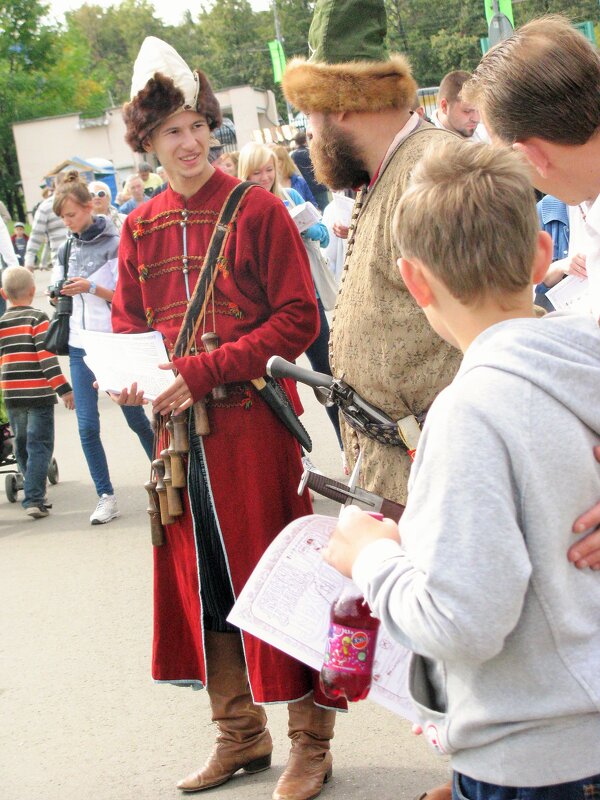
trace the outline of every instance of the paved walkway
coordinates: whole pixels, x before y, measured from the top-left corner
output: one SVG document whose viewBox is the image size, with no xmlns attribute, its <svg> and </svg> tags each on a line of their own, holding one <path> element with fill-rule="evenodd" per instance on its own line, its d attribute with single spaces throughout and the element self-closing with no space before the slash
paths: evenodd
<svg viewBox="0 0 600 800">
<path fill-rule="evenodd" d="M 90 526 L 88 517 L 97 502 L 79 444 L 74 414 L 57 405 L 56 455 L 61 481 L 49 490 L 53 509 L 48 519 L 31 521 L 17 504 L 8 503 L 0 482 L 0 799 L 7 800 L 163 800 L 181 797 L 174 783 L 202 762 L 211 749 L 214 737 L 205 692 L 153 684 L 150 675 L 152 557 L 143 484 L 149 471 L 143 451 L 127 427 L 120 410 L 105 397 L 101 398 L 102 432 L 122 517 L 104 526 Z M 411 735 L 408 723 L 366 700 L 339 717 L 334 744 L 334 781 L 323 791 L 323 800 L 408 800 L 447 778 L 447 765 L 430 753 L 424 742 Z M 268 799 L 287 758 L 285 708 L 276 705 L 268 710 L 275 746 L 272 769 L 252 777 L 241 775 L 202 797 Z M 341 477 L 339 456 L 330 422 L 310 392 L 302 392 L 306 408 L 305 422 L 315 440 L 314 461 L 332 477 Z M 317 501 L 316 511 L 332 514 L 336 506 Z M 36 273 L 40 290 L 49 273 Z M 45 308 L 43 297 L 36 297 L 36 305 Z"/>
</svg>

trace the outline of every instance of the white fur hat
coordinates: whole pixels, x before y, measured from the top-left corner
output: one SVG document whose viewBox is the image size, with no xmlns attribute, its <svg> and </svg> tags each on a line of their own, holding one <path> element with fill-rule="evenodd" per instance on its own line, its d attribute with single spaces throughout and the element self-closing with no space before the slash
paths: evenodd
<svg viewBox="0 0 600 800">
<path fill-rule="evenodd" d="M 135 152 L 144 152 L 144 142 L 154 129 L 170 116 L 180 111 L 194 110 L 205 116 L 212 131 L 221 124 L 222 118 L 219 104 L 206 75 L 199 69 L 192 71 L 172 46 L 155 37 L 147 37 L 142 44 L 134 66 L 131 90 L 131 101 L 123 105 L 123 117 L 126 127 L 126 140 Z"/>
<path fill-rule="evenodd" d="M 173 47 L 157 37 L 149 36 L 144 39 L 134 65 L 130 96 L 131 101 L 145 88 L 148 82 L 157 72 L 171 78 L 176 87 L 182 92 L 184 99 L 184 110 L 195 109 L 200 86 L 197 74 L 192 71 Z"/>
</svg>

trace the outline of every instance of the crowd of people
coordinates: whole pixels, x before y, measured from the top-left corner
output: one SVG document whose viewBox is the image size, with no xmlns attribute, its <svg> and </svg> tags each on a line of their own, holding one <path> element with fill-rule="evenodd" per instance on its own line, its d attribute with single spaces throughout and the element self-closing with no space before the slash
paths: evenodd
<svg viewBox="0 0 600 800">
<path fill-rule="evenodd" d="M 600 568 L 600 422 L 592 399 L 600 388 L 600 159 L 600 56 L 562 16 L 534 20 L 489 51 L 473 74 L 454 70 L 441 80 L 436 111 L 426 118 L 407 59 L 387 52 L 384 2 L 360 2 L 360 33 L 345 23 L 352 3 L 317 0 L 309 37 L 310 59 L 293 58 L 282 77 L 285 97 L 308 118 L 308 135 L 299 132 L 293 149 L 250 142 L 235 153 L 221 153 L 212 133 L 223 122 L 218 101 L 203 70 L 191 70 L 169 44 L 148 36 L 136 58 L 130 101 L 123 107 L 127 143 L 144 159 L 115 199 L 102 181 L 86 184 L 75 171 L 58 175 L 55 193 L 40 203 L 27 241 L 20 223 L 12 238 L 0 227 L 0 252 L 13 250 L 2 293 L 11 306 L 0 319 L 1 385 L 25 482 L 23 506 L 32 519 L 49 515 L 44 482 L 53 443 L 53 413 L 57 395 L 75 412 L 83 451 L 99 498 L 90 523 L 108 523 L 119 514 L 100 435 L 97 394 L 80 337 L 82 328 L 127 334 L 159 330 L 166 345 L 174 382 L 152 402 L 153 430 L 135 383 L 112 395 L 161 478 L 167 451 L 182 459 L 187 467 L 160 509 L 160 534 L 154 550 L 154 637 L 152 673 L 155 680 L 206 689 L 219 734 L 207 762 L 176 784 L 182 792 L 197 792 L 270 767 L 272 746 L 264 705 L 287 703 L 290 756 L 272 794 L 273 800 L 312 800 L 331 778 L 335 717 L 347 704 L 324 696 L 315 671 L 227 621 L 230 609 L 268 545 L 289 522 L 312 511 L 310 496 L 296 494 L 304 453 L 284 419 L 301 408 L 294 382 L 269 385 L 278 399 L 267 406 L 257 385 L 272 354 L 294 360 L 305 352 L 313 369 L 342 379 L 401 426 L 409 420 L 419 434 L 417 450 L 350 424 L 332 408 L 327 409 L 348 470 L 361 458 L 360 486 L 406 507 L 399 525 L 351 507 L 344 511 L 323 558 L 355 582 L 389 633 L 413 652 L 408 685 L 425 737 L 437 752 L 452 755 L 452 780 L 420 794 L 418 800 L 586 800 L 600 795 L 600 585 L 594 571 Z M 48 239 L 54 265 L 54 296 L 73 298 L 69 342 L 70 384 L 44 343 L 49 317 L 31 306 L 35 289 L 31 272 L 43 237 Z M 533 305 L 566 276 L 587 281 L 588 312 L 542 315 Z M 344 266 L 329 265 L 340 281 L 330 328 L 322 258 L 334 237 Z M 350 220 L 339 218 L 333 192 L 355 197 Z M 297 213 L 306 203 L 322 212 L 305 224 Z"/>
</svg>

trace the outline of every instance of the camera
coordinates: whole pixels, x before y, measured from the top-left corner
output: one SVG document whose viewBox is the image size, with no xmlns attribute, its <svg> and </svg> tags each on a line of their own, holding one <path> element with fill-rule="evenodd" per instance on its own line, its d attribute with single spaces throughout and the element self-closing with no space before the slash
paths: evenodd
<svg viewBox="0 0 600 800">
<path fill-rule="evenodd" d="M 61 295 L 61 291 L 66 284 L 71 283 L 69 279 L 63 279 L 58 281 L 53 285 L 48 286 L 49 297 L 54 300 L 58 299 Z"/>
</svg>

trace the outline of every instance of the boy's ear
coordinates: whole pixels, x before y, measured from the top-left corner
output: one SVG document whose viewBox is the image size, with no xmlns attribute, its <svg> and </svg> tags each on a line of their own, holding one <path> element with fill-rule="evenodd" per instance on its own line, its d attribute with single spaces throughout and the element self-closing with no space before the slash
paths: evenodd
<svg viewBox="0 0 600 800">
<path fill-rule="evenodd" d="M 443 114 L 447 115 L 448 109 L 448 101 L 446 98 L 442 98 L 440 101 L 439 105 L 441 110 Z"/>
<path fill-rule="evenodd" d="M 4 290 L 5 289 L 0 288 L 0 294 L 5 301 L 8 301 L 8 298 Z"/>
<path fill-rule="evenodd" d="M 433 298 L 433 294 L 426 276 L 419 261 L 415 260 L 413 261 L 402 257 L 399 261 L 400 272 L 405 283 L 410 293 L 418 305 L 422 308 L 426 307 L 431 304 Z"/>
<path fill-rule="evenodd" d="M 532 276 L 534 285 L 542 282 L 550 264 L 551 264 L 553 255 L 553 242 L 551 236 L 545 231 L 539 231 L 537 235 L 537 245 Z"/>
<path fill-rule="evenodd" d="M 536 138 L 532 138 L 522 142 L 517 142 L 512 145 L 512 149 L 524 156 L 529 163 L 538 173 L 543 178 L 547 177 L 549 162 L 545 148 L 540 140 Z"/>
<path fill-rule="evenodd" d="M 152 144 L 149 137 L 147 137 L 142 141 L 142 146 L 145 152 L 149 153 L 153 152 Z"/>
</svg>

